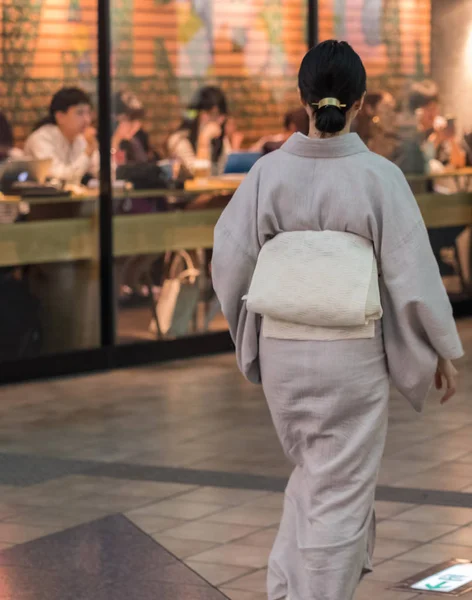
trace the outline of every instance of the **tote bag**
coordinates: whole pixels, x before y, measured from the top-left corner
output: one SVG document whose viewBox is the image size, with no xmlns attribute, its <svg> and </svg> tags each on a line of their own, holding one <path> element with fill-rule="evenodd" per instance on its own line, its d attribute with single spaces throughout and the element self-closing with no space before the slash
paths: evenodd
<svg viewBox="0 0 472 600">
<path fill-rule="evenodd" d="M 190 256 L 187 251 L 180 251 L 173 259 L 169 272 L 169 276 L 164 281 L 156 309 L 156 319 L 160 335 L 166 337 L 175 337 L 184 336 L 189 333 L 189 327 L 198 307 L 199 291 L 198 278 L 201 272 L 196 269 Z M 185 268 L 179 272 L 179 267 L 183 264 Z"/>
</svg>

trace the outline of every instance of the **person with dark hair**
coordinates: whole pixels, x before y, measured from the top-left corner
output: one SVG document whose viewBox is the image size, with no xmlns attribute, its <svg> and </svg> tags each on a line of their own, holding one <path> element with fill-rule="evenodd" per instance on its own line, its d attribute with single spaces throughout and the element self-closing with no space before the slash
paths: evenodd
<svg viewBox="0 0 472 600">
<path fill-rule="evenodd" d="M 238 150 L 242 140 L 242 136 L 236 129 L 234 121 L 229 115 L 226 97 L 221 89 L 215 86 L 207 86 L 200 89 L 195 95 L 189 107 L 187 116 L 182 122 L 177 131 L 170 135 L 167 144 L 169 155 L 173 158 L 180 160 L 185 171 L 193 177 L 199 169 L 199 165 L 204 163 L 209 165 L 209 169 L 212 175 L 218 175 L 223 173 L 228 154 L 233 150 Z"/>
<path fill-rule="evenodd" d="M 431 80 L 424 80 L 413 83 L 410 90 L 409 105 L 410 112 L 416 116 L 417 122 L 417 129 L 424 141 L 428 139 L 431 134 L 434 133 L 436 119 L 439 115 L 439 95 L 437 85 Z"/>
<path fill-rule="evenodd" d="M 0 112 L 0 161 L 3 161 L 9 158 L 11 150 L 13 147 L 13 132 L 10 124 L 4 114 Z"/>
<path fill-rule="evenodd" d="M 14 146 L 14 139 L 12 127 L 4 114 L 0 111 L 0 162 L 9 159 L 21 158 L 23 155 L 22 151 Z"/>
<path fill-rule="evenodd" d="M 259 159 L 240 186 L 215 227 L 212 270 L 213 283 L 234 340 L 239 367 L 250 382 L 262 384 L 280 442 L 294 469 L 286 488 L 283 515 L 268 566 L 268 600 L 352 600 L 361 577 L 371 570 L 375 532 L 374 496 L 387 432 L 389 379 L 419 412 L 435 379 L 438 389 L 446 384 L 442 404 L 455 394 L 457 373 L 451 361 L 464 354 L 420 209 L 402 172 L 389 160 L 370 151 L 356 133 L 350 133 L 351 125 L 362 106 L 366 89 L 366 73 L 360 58 L 347 42 L 327 41 L 307 52 L 299 71 L 300 94 L 310 120 L 310 134 L 294 133 L 281 148 Z"/>
<path fill-rule="evenodd" d="M 396 103 L 392 95 L 384 90 L 377 92 L 370 92 L 366 94 L 363 105 L 353 124 L 352 130 L 355 131 L 370 150 L 392 160 L 399 143 L 398 133 L 397 130 Z"/>
<path fill-rule="evenodd" d="M 262 137 L 257 143 L 252 146 L 250 150 L 253 152 L 260 152 L 264 155 L 281 147 L 284 142 L 295 132 L 300 132 L 307 135 L 309 131 L 309 119 L 306 110 L 302 107 L 297 109 L 288 111 L 284 117 L 284 132 L 277 134 Z"/>
<path fill-rule="evenodd" d="M 19 159 L 23 157 L 23 152 L 14 146 L 14 139 L 12 127 L 4 114 L 0 112 L 0 162 L 12 159 Z M 5 223 L 11 223 L 16 221 L 20 213 L 18 206 L 15 204 L 0 204 L 0 224 Z"/>
<path fill-rule="evenodd" d="M 128 91 L 120 91 L 115 94 L 114 99 L 114 131 L 111 144 L 112 148 L 112 153 L 116 154 L 122 151 L 125 164 L 140 164 L 148 162 L 155 162 L 160 159 L 157 154 L 151 147 L 148 134 L 143 128 L 143 120 L 145 116 L 145 111 L 142 103 L 136 95 Z"/>
<path fill-rule="evenodd" d="M 441 117 L 439 109 L 439 97 L 437 85 L 431 79 L 413 83 L 410 90 L 409 109 L 414 116 L 416 123 L 416 140 L 420 147 L 423 155 L 425 166 L 425 172 L 438 173 L 442 172 L 445 167 L 451 169 L 464 167 L 466 163 L 466 153 L 457 137 L 455 126 L 455 120 L 452 116 L 447 118 Z"/>
<path fill-rule="evenodd" d="M 49 115 L 39 123 L 36 129 L 28 138 L 25 145 L 25 154 L 29 157 L 35 159 L 52 159 L 49 176 L 68 183 L 79 184 L 85 175 L 97 176 L 99 169 L 99 156 L 96 130 L 92 126 L 91 99 L 82 89 L 72 87 L 59 90 L 52 99 L 49 110 Z"/>
</svg>

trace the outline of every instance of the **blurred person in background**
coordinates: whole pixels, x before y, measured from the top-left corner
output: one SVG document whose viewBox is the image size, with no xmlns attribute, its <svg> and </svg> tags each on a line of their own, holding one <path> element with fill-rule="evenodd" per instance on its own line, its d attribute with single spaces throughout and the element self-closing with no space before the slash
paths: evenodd
<svg viewBox="0 0 472 600">
<path fill-rule="evenodd" d="M 262 154 L 266 154 L 281 147 L 286 140 L 294 133 L 299 132 L 305 135 L 308 135 L 309 129 L 309 118 L 304 108 L 300 107 L 299 109 L 292 110 L 287 112 L 284 117 L 284 131 L 278 134 L 270 135 L 263 137 L 249 149 L 253 152 L 261 152 Z"/>
<path fill-rule="evenodd" d="M 435 120 L 440 115 L 439 108 L 439 94 L 437 86 L 435 82 L 431 80 L 423 80 L 412 84 L 409 97 L 409 108 L 411 113 L 415 115 L 418 135 L 421 141 L 425 141 L 434 133 L 435 127 Z"/>
<path fill-rule="evenodd" d="M 149 138 L 149 134 L 143 129 L 143 120 L 145 116 L 145 111 L 142 103 L 134 93 L 127 91 L 120 91 L 115 94 L 113 103 L 115 116 L 114 131 L 112 139 L 112 151 L 115 153 L 122 152 L 122 159 L 117 162 L 123 162 L 127 164 L 136 164 L 150 162 L 156 162 L 159 158 L 158 154 L 152 149 Z"/>
<path fill-rule="evenodd" d="M 0 162 L 22 158 L 24 153 L 19 149 L 15 147 L 14 142 L 13 130 L 8 120 L 4 114 L 0 112 Z M 17 204 L 6 204 L 0 203 L 0 223 L 11 223 L 16 221 L 20 213 L 19 208 Z"/>
<path fill-rule="evenodd" d="M 456 129 L 456 120 L 452 115 L 445 118 L 441 117 L 437 117 L 435 121 L 435 129 L 429 138 L 429 142 L 433 144 L 435 149 L 435 160 L 443 167 L 447 169 L 458 169 L 466 167 L 466 152 L 459 140 Z"/>
<path fill-rule="evenodd" d="M 385 91 L 379 91 L 377 92 L 371 92 L 366 94 L 363 105 L 353 125 L 353 131 L 355 131 L 368 147 L 372 151 L 391 160 L 398 145 L 398 137 L 396 127 L 396 104 L 395 100 L 391 94 Z"/>
<path fill-rule="evenodd" d="M 417 135 L 417 130 L 413 121 L 406 126 L 399 119 L 396 111 L 397 107 L 395 99 L 389 92 L 383 91 L 367 93 L 362 107 L 353 125 L 353 129 L 361 138 L 370 150 L 394 162 L 406 174 L 425 174 L 425 159 Z"/>
<path fill-rule="evenodd" d="M 9 159 L 23 158 L 23 153 L 20 149 L 15 147 L 14 140 L 13 130 L 10 123 L 4 114 L 5 113 L 0 112 L 0 162 Z"/>
<path fill-rule="evenodd" d="M 49 177 L 71 184 L 80 184 L 86 175 L 97 176 L 99 169 L 99 155 L 96 129 L 92 125 L 92 104 L 89 95 L 79 88 L 67 87 L 60 90 L 53 96 L 49 109 L 49 115 L 37 125 L 35 130 L 28 138 L 25 145 L 25 155 L 30 158 L 37 159 L 52 159 Z"/>
<path fill-rule="evenodd" d="M 167 146 L 170 157 L 180 161 L 184 170 L 188 176 L 195 176 L 202 162 L 209 165 L 210 175 L 221 175 L 224 171 L 228 155 L 241 147 L 242 135 L 237 129 L 234 119 L 229 116 L 227 101 L 223 91 L 215 86 L 207 86 L 200 89 L 194 97 L 188 109 L 187 115 L 182 122 L 177 130 L 168 137 Z"/>
</svg>

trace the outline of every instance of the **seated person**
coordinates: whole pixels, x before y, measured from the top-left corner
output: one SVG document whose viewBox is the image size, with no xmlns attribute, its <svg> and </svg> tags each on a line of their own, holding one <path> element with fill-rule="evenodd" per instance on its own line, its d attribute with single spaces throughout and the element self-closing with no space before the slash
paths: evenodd
<svg viewBox="0 0 472 600">
<path fill-rule="evenodd" d="M 122 91 L 116 94 L 114 98 L 114 107 L 115 121 L 114 132 L 112 140 L 112 151 L 117 154 L 123 154 L 117 157 L 117 164 L 135 164 L 151 162 L 156 162 L 160 159 L 158 155 L 151 147 L 148 134 L 143 128 L 142 122 L 145 115 L 144 107 L 141 102 L 132 92 Z"/>
<path fill-rule="evenodd" d="M 23 154 L 21 150 L 15 148 L 12 127 L 4 114 L 0 112 L 0 162 L 7 160 L 22 158 Z M 0 224 L 12 223 L 18 220 L 20 212 L 19 207 L 15 204 L 0 203 Z"/>
<path fill-rule="evenodd" d="M 412 85 L 410 90 L 409 105 L 410 112 L 416 116 L 416 125 L 419 141 L 422 142 L 426 141 L 434 131 L 435 127 L 435 121 L 439 114 L 439 95 L 437 86 L 432 80 L 423 80 L 425 81 L 416 82 Z"/>
<path fill-rule="evenodd" d="M 9 159 L 17 159 L 23 157 L 23 152 L 14 146 L 13 130 L 8 120 L 4 114 L 0 112 L 0 162 Z"/>
<path fill-rule="evenodd" d="M 392 95 L 388 92 L 382 90 L 367 93 L 362 107 L 353 123 L 352 130 L 358 134 L 371 151 L 387 158 L 396 164 L 407 174 L 425 174 L 425 159 L 417 137 L 416 124 L 413 120 L 413 116 L 409 114 L 406 119 L 399 119 L 396 110 L 396 102 Z"/>
<path fill-rule="evenodd" d="M 363 105 L 356 118 L 353 124 L 352 130 L 358 134 L 371 151 L 392 160 L 398 146 L 396 103 L 392 95 L 384 90 L 377 92 L 370 92 L 366 94 Z"/>
<path fill-rule="evenodd" d="M 198 169 L 199 161 L 209 162 L 211 175 L 221 175 L 224 171 L 228 154 L 238 149 L 242 141 L 242 136 L 237 130 L 233 119 L 229 117 L 226 98 L 220 87 L 208 86 L 199 90 L 190 104 L 187 118 L 183 120 L 177 131 L 170 135 L 167 142 L 167 146 L 170 157 L 180 161 L 185 172 L 190 176 L 194 176 Z"/>
<path fill-rule="evenodd" d="M 83 90 L 76 88 L 63 88 L 55 94 L 51 102 L 48 117 L 41 122 L 27 140 L 25 146 L 25 156 L 35 159 L 53 159 L 49 176 L 72 184 L 80 184 L 85 175 L 97 176 L 99 169 L 99 155 L 96 131 L 92 126 L 91 99 Z"/>
<path fill-rule="evenodd" d="M 435 122 L 435 129 L 429 138 L 429 142 L 433 144 L 435 149 L 435 160 L 439 162 L 445 169 L 460 169 L 466 167 L 466 151 L 461 145 L 457 137 L 454 117 L 448 117 L 446 118 L 438 117 Z"/>
<path fill-rule="evenodd" d="M 435 158 L 435 148 L 428 140 L 434 130 L 434 124 L 439 112 L 439 101 L 437 85 L 432 80 L 424 80 L 413 83 L 410 89 L 407 105 L 407 109 L 401 116 L 398 123 L 398 132 L 399 144 L 391 160 L 407 175 L 423 175 L 428 172 L 430 161 Z M 430 182 L 427 189 L 431 188 Z"/>
<path fill-rule="evenodd" d="M 262 137 L 259 141 L 249 149 L 253 152 L 261 152 L 262 154 L 266 154 L 281 147 L 283 144 L 293 133 L 298 132 L 308 135 L 309 129 L 309 118 L 306 111 L 302 106 L 298 109 L 289 111 L 285 114 L 284 121 L 284 132 L 277 134 Z"/>
</svg>

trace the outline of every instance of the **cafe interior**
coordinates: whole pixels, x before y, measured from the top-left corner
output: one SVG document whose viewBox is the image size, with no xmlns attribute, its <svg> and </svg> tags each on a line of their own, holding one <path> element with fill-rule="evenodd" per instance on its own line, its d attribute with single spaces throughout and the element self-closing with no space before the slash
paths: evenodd
<svg viewBox="0 0 472 600">
<path fill-rule="evenodd" d="M 364 59 L 368 74 L 367 97 L 354 128 L 371 150 L 395 162 L 406 174 L 422 211 L 447 291 L 456 305 L 472 300 L 472 0 L 0 0 L 0 364 L 0 382 L 96 370 L 231 350 L 231 340 L 211 283 L 211 253 L 214 223 L 257 158 L 280 147 L 293 132 L 308 133 L 308 117 L 299 102 L 296 73 L 305 51 L 319 41 L 335 38 L 349 41 Z"/>
</svg>

